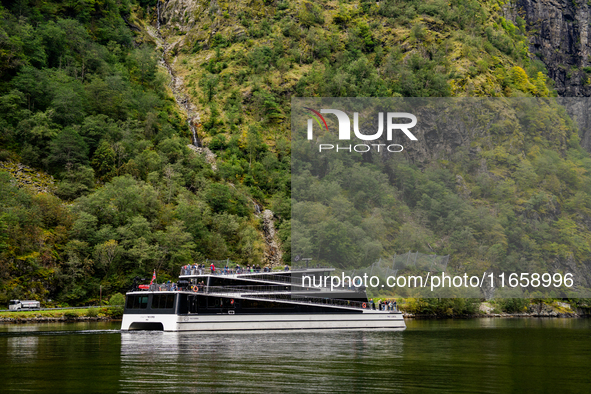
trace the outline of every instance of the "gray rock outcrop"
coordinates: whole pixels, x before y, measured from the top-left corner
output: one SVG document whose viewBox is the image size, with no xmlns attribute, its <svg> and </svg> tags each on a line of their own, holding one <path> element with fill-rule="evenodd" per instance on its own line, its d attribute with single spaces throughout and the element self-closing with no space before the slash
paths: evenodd
<svg viewBox="0 0 591 394">
<path fill-rule="evenodd" d="M 563 97 L 591 97 L 591 5 L 585 0 L 519 0 L 504 7 L 505 16 L 518 24 L 518 19 L 523 18 L 526 23 L 526 27 L 530 40 L 530 52 L 543 62 L 547 68 L 549 77 L 555 82 L 555 87 L 559 95 Z M 581 144 L 587 151 L 591 152 L 591 100 L 568 100 L 564 102 L 568 112 L 574 118 L 578 125 Z"/>
<path fill-rule="evenodd" d="M 583 68 L 591 66 L 591 44 L 589 40 L 590 28 L 589 24 L 591 9 L 586 0 L 518 0 L 512 5 L 508 6 L 507 10 L 508 16 L 515 22 L 518 15 L 525 20 L 530 39 L 530 51 L 543 61 L 547 66 L 549 76 L 555 81 L 557 90 L 560 96 L 573 97 L 591 97 L 591 83 L 586 82 L 591 74 L 587 73 Z"/>
<path fill-rule="evenodd" d="M 266 248 L 264 254 L 264 264 L 273 267 L 282 266 L 282 253 L 274 225 L 274 213 L 270 210 L 267 209 L 262 212 L 263 226 Z"/>
</svg>

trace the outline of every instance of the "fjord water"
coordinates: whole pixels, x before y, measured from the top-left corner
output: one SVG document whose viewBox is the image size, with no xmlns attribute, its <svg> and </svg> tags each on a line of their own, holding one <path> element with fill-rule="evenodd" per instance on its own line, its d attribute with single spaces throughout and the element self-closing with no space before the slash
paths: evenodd
<svg viewBox="0 0 591 394">
<path fill-rule="evenodd" d="M 448 392 L 591 392 L 591 320 L 587 319 L 529 319 L 418 320 L 409 320 L 405 331 L 317 331 L 204 333 L 120 332 L 118 323 L 91 323 L 12 325 L 0 325 L 0 392 L 138 393 L 217 392 L 261 393 L 266 392 L 341 392 L 388 391 L 409 392 L 426 390 Z"/>
</svg>

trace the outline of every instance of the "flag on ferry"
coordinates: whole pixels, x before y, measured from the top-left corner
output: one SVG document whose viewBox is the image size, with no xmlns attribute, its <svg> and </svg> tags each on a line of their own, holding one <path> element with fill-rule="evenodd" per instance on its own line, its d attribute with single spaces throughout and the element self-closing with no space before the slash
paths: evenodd
<svg viewBox="0 0 591 394">
<path fill-rule="evenodd" d="M 156 274 L 155 270 L 154 270 L 151 282 L 150 283 L 151 286 L 156 279 Z"/>
</svg>

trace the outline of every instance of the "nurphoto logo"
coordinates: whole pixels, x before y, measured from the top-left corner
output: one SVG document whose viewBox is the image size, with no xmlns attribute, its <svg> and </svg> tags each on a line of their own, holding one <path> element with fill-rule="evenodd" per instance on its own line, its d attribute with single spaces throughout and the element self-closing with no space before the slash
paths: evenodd
<svg viewBox="0 0 591 394">
<path fill-rule="evenodd" d="M 346 112 L 335 109 L 321 109 L 320 112 L 308 107 L 303 107 L 312 112 L 312 118 L 307 120 L 307 140 L 313 140 L 313 119 L 322 128 L 323 124 L 326 130 L 329 131 L 328 125 L 322 114 L 331 114 L 336 116 L 339 125 L 338 130 L 339 140 L 351 140 L 351 124 L 350 119 Z M 416 137 L 409 129 L 413 127 L 417 124 L 417 119 L 415 115 L 403 112 L 387 112 L 385 117 L 386 119 L 386 141 L 392 141 L 395 130 L 401 130 L 410 141 L 418 141 Z M 373 148 L 380 152 L 383 146 L 389 153 L 402 152 L 405 148 L 399 144 L 385 144 L 378 143 L 374 144 L 364 144 L 348 145 L 342 146 L 338 144 L 319 144 L 319 152 L 330 150 L 364 153 L 369 151 Z M 353 118 L 353 132 L 358 139 L 365 141 L 375 141 L 382 137 L 384 130 L 384 112 L 378 112 L 378 127 L 376 132 L 372 134 L 362 134 L 359 127 L 359 113 L 354 111 Z M 410 119 L 410 123 L 395 123 L 395 119 Z"/>
</svg>

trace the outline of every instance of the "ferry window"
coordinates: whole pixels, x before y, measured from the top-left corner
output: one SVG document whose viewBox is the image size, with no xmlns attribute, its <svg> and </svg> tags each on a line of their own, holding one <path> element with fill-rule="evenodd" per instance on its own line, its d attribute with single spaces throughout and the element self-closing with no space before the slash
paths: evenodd
<svg viewBox="0 0 591 394">
<path fill-rule="evenodd" d="M 178 303 L 178 313 L 181 314 L 186 314 L 190 312 L 193 313 L 197 311 L 196 309 L 197 309 L 194 305 L 194 297 L 196 296 L 190 295 L 182 294 L 177 297 Z"/>
<path fill-rule="evenodd" d="M 152 309 L 156 309 L 159 308 L 160 295 L 153 295 L 151 307 Z"/>
<path fill-rule="evenodd" d="M 127 297 L 126 306 L 127 309 L 143 309 L 147 308 L 148 300 L 148 296 L 135 295 L 131 295 Z"/>
<path fill-rule="evenodd" d="M 224 308 L 234 308 L 235 306 L 235 301 L 231 299 L 227 299 L 227 298 L 222 300 L 222 304 Z"/>
<path fill-rule="evenodd" d="M 219 302 L 222 301 L 218 298 L 213 298 L 208 297 L 208 301 L 207 299 L 209 309 L 210 308 L 219 308 L 221 303 Z"/>
<path fill-rule="evenodd" d="M 276 302 L 270 301 L 243 300 L 242 307 L 246 309 L 292 309 L 292 306 Z"/>
<path fill-rule="evenodd" d="M 150 306 L 154 309 L 172 309 L 174 305 L 174 295 L 170 294 L 161 294 L 157 295 L 154 295 L 152 301 L 152 306 Z"/>
</svg>

